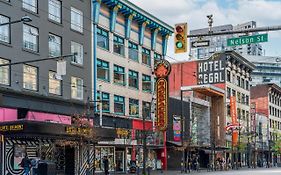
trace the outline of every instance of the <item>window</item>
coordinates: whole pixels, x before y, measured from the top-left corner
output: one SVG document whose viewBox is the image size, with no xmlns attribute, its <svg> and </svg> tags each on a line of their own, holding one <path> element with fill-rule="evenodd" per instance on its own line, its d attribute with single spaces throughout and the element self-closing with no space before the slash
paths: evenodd
<svg viewBox="0 0 281 175">
<path fill-rule="evenodd" d="M 74 63 L 78 64 L 83 65 L 83 45 L 80 44 L 75 42 L 71 41 L 71 53 L 73 54 L 77 54 L 76 56 L 72 57 L 72 63 Z"/>
<path fill-rule="evenodd" d="M 119 67 L 121 66 L 114 65 L 114 83 L 125 86 L 125 71 L 124 67 Z"/>
<path fill-rule="evenodd" d="M 114 113 L 119 114 L 120 114 L 124 115 L 125 113 L 125 101 L 124 97 L 120 96 L 114 95 Z"/>
<path fill-rule="evenodd" d="M 71 77 L 71 98 L 77 99 L 79 100 L 83 100 L 83 79 L 76 77 Z"/>
<path fill-rule="evenodd" d="M 129 70 L 129 86 L 134 88 L 138 89 L 138 85 L 139 87 L 138 82 L 138 72 L 132 71 L 133 70 Z"/>
<path fill-rule="evenodd" d="M 232 91 L 232 96 L 236 96 L 236 92 L 233 88 Z"/>
<path fill-rule="evenodd" d="M 8 43 L 10 43 L 10 25 L 2 25 L 4 26 L 0 26 L 0 41 Z M 0 15 L 0 24 L 6 23 L 10 22 L 10 18 L 6 17 L 2 15 Z"/>
<path fill-rule="evenodd" d="M 103 29 L 99 28 L 97 28 L 97 44 L 98 46 L 107 50 L 109 50 L 109 36 L 108 32 Z"/>
<path fill-rule="evenodd" d="M 245 104 L 248 105 L 249 105 L 249 96 L 247 94 L 245 97 Z"/>
<path fill-rule="evenodd" d="M 151 88 L 152 84 L 151 81 L 151 77 L 147 75 L 143 74 L 142 77 L 142 90 L 146 92 L 151 92 L 152 90 L 152 86 Z"/>
<path fill-rule="evenodd" d="M 242 104 L 246 104 L 245 94 L 242 93 L 242 98 L 241 102 Z"/>
<path fill-rule="evenodd" d="M 250 81 L 246 80 L 245 85 L 246 86 L 245 89 L 248 90 L 249 90 L 249 82 Z"/>
<path fill-rule="evenodd" d="M 139 116 L 139 101 L 135 99 L 129 99 L 129 115 L 132 116 Z"/>
<path fill-rule="evenodd" d="M 241 119 L 241 109 L 239 108 L 237 108 L 237 118 L 240 119 Z"/>
<path fill-rule="evenodd" d="M 231 105 L 227 105 L 227 114 L 229 117 L 231 113 L 230 106 Z"/>
<path fill-rule="evenodd" d="M 129 42 L 129 59 L 133 60 L 138 62 L 138 52 L 139 54 L 138 49 L 138 45 L 131 42 Z"/>
<path fill-rule="evenodd" d="M 23 8 L 33 12 L 36 13 L 37 13 L 37 0 L 24 0 L 22 1 L 23 3 Z"/>
<path fill-rule="evenodd" d="M 110 82 L 108 81 L 110 81 L 109 78 L 109 63 L 105 61 L 98 59 L 97 60 L 97 78 L 103 80 Z"/>
<path fill-rule="evenodd" d="M 159 54 L 155 52 L 154 55 L 154 66 L 157 62 L 158 61 L 160 60 L 162 56 Z"/>
<path fill-rule="evenodd" d="M 61 1 L 57 0 L 49 0 L 49 5 L 48 3 L 49 7 L 49 19 L 50 19 L 56 22 L 61 23 Z"/>
<path fill-rule="evenodd" d="M 241 103 L 241 96 L 240 92 L 237 92 L 237 102 L 240 103 Z"/>
<path fill-rule="evenodd" d="M 49 56 L 53 57 L 60 56 L 61 54 L 61 37 L 51 34 L 49 34 Z"/>
<path fill-rule="evenodd" d="M 244 90 L 245 86 L 245 79 L 241 78 L 241 88 L 243 88 Z"/>
<path fill-rule="evenodd" d="M 62 94 L 61 90 L 62 90 L 61 86 L 62 82 L 61 80 L 56 78 L 56 73 L 52 71 L 49 71 L 49 93 L 57 95 L 61 95 Z"/>
<path fill-rule="evenodd" d="M 237 76 L 237 86 L 239 86 L 240 88 L 241 84 L 241 80 L 239 76 Z"/>
<path fill-rule="evenodd" d="M 151 103 L 143 101 L 142 104 L 142 114 L 145 119 L 151 119 Z"/>
<path fill-rule="evenodd" d="M 72 7 L 71 8 L 71 29 L 78 31 L 82 33 L 83 33 L 83 12 L 79 10 Z"/>
<path fill-rule="evenodd" d="M 37 28 L 24 24 L 23 27 L 23 48 L 36 52 L 38 52 L 38 39 L 39 33 Z"/>
<path fill-rule="evenodd" d="M 37 68 L 32 66 L 27 65 L 23 65 L 23 88 L 30 90 L 37 90 L 37 80 L 38 82 L 37 73 Z"/>
<path fill-rule="evenodd" d="M 97 92 L 97 100 L 102 100 L 102 108 L 102 112 L 110 112 L 110 97 L 109 93 L 102 92 L 102 99 L 100 97 L 100 92 Z M 100 104 L 98 101 L 97 105 L 97 109 L 99 112 L 100 108 Z"/>
<path fill-rule="evenodd" d="M 231 95 L 231 90 L 228 86 L 227 88 L 227 98 L 229 99 Z"/>
<path fill-rule="evenodd" d="M 231 82 L 231 74 L 229 70 L 227 70 L 227 81 L 230 82 Z"/>
<path fill-rule="evenodd" d="M 124 39 L 116 35 L 114 35 L 113 50 L 114 53 L 117 53 L 123 56 L 124 56 Z"/>
<path fill-rule="evenodd" d="M 150 66 L 151 65 L 150 50 L 146 49 L 147 48 L 142 48 L 142 63 Z"/>
<path fill-rule="evenodd" d="M 0 84 L 6 85 L 10 85 L 10 66 L 0 66 Z M 0 58 L 0 64 L 6 64 L 10 63 L 10 61 L 3 59 Z"/>
</svg>

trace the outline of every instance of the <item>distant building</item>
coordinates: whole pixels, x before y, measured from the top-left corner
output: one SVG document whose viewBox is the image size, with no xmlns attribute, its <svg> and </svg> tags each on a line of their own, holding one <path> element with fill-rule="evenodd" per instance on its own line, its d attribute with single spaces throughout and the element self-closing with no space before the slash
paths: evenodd
<svg viewBox="0 0 281 175">
<path fill-rule="evenodd" d="M 256 67 L 257 68 L 253 70 L 252 77 L 251 85 L 254 86 L 258 84 L 270 83 L 274 83 L 278 85 L 279 86 L 281 86 L 281 59 L 280 57 L 260 56 L 255 56 L 245 55 L 245 58 L 249 61 L 253 63 Z"/>
<path fill-rule="evenodd" d="M 221 51 L 233 50 L 240 54 L 247 55 L 258 55 L 258 56 L 262 55 L 262 47 L 259 43 L 253 44 L 244 45 L 232 47 L 228 47 L 227 44 L 227 39 L 242 36 L 245 34 L 234 34 L 232 35 L 211 36 L 207 36 L 201 39 L 204 40 L 210 40 L 210 46 L 208 47 L 196 48 L 190 48 L 190 54 L 192 59 L 202 59 L 210 57 L 213 53 Z M 214 32 L 219 32 L 237 30 L 253 28 L 256 28 L 256 23 L 255 21 L 251 21 L 245 23 L 234 26 L 230 24 L 226 25 L 216 26 L 212 28 L 213 33 Z M 205 28 L 201 29 L 191 30 L 190 33 L 191 34 L 208 33 L 209 28 Z M 198 40 L 198 38 L 191 38 L 190 41 L 192 42 Z"/>
</svg>

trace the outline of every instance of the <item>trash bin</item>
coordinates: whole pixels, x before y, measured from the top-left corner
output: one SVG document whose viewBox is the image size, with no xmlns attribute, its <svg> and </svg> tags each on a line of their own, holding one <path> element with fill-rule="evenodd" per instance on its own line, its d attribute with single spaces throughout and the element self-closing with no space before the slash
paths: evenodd
<svg viewBox="0 0 281 175">
<path fill-rule="evenodd" d="M 55 163 L 51 162 L 39 162 L 38 167 L 38 174 L 43 175 L 56 175 L 56 167 Z"/>
</svg>

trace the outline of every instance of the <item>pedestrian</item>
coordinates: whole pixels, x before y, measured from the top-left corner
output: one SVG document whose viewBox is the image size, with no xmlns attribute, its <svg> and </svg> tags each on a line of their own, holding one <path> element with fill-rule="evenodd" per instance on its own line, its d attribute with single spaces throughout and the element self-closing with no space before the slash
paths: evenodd
<svg viewBox="0 0 281 175">
<path fill-rule="evenodd" d="M 107 156 L 104 156 L 103 160 L 104 168 L 105 175 L 108 175 L 109 173 L 109 162 Z"/>
<path fill-rule="evenodd" d="M 24 174 L 22 175 L 29 175 L 31 167 L 31 162 L 26 153 L 25 156 L 26 157 L 24 157 L 19 165 L 23 168 L 24 168 Z"/>
</svg>

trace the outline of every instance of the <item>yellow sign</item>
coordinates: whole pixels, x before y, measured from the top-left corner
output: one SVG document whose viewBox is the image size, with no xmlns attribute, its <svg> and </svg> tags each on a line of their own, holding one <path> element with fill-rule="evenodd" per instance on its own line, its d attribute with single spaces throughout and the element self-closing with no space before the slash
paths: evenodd
<svg viewBox="0 0 281 175">
<path fill-rule="evenodd" d="M 168 112 L 167 114 L 168 108 L 167 104 L 168 96 L 168 84 L 167 79 L 163 78 L 159 78 L 156 83 L 156 89 L 157 93 L 156 104 L 157 105 L 156 112 L 157 119 L 156 122 L 157 128 L 161 131 L 165 131 L 167 128 L 167 120 Z"/>
<path fill-rule="evenodd" d="M 118 128 L 116 129 L 116 133 L 118 137 L 119 138 L 126 137 L 126 138 L 130 135 L 130 131 L 126 129 Z"/>
<path fill-rule="evenodd" d="M 6 125 L 4 126 L 0 126 L 0 132 L 17 131 L 22 131 L 24 127 L 22 126 L 24 125 Z"/>
<path fill-rule="evenodd" d="M 89 135 L 92 131 L 92 129 L 90 128 L 84 128 L 70 127 L 66 127 L 66 133 L 72 135 Z"/>
</svg>

